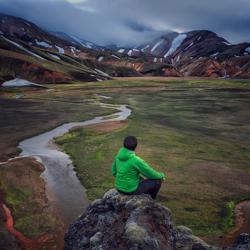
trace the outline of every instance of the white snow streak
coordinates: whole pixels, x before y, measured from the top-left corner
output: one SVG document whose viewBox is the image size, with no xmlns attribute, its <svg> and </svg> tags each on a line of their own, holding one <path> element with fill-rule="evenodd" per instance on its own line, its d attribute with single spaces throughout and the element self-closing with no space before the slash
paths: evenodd
<svg viewBox="0 0 250 250">
<path fill-rule="evenodd" d="M 130 56 L 132 55 L 133 50 L 129 50 L 127 54 Z"/>
<path fill-rule="evenodd" d="M 143 52 L 148 48 L 150 47 L 150 45 L 146 45 L 145 47 L 140 50 Z"/>
<path fill-rule="evenodd" d="M 165 40 L 162 39 L 156 43 L 151 50 L 151 52 L 154 52 L 157 47 Z"/>
<path fill-rule="evenodd" d="M 49 44 L 43 41 L 41 41 L 35 40 L 37 45 L 47 48 L 52 48 L 52 45 Z"/>
<path fill-rule="evenodd" d="M 231 45 L 231 43 L 227 42 L 224 41 L 223 43 L 227 45 Z"/>
<path fill-rule="evenodd" d="M 32 55 L 40 59 L 45 60 L 47 60 L 42 57 L 30 51 L 19 44 L 11 40 L 7 39 L 7 38 L 2 36 L 5 40 L 11 43 L 19 48 Z"/>
<path fill-rule="evenodd" d="M 103 61 L 104 57 L 102 56 L 101 55 L 98 59 L 99 62 Z"/>
<path fill-rule="evenodd" d="M 249 47 L 244 50 L 249 53 L 250 53 L 250 47 Z"/>
<path fill-rule="evenodd" d="M 112 54 L 111 56 L 119 60 L 121 59 L 117 56 Z"/>
<path fill-rule="evenodd" d="M 86 42 L 75 36 L 71 36 L 71 38 L 72 38 L 78 43 L 84 47 L 89 48 L 93 48 L 93 44 L 89 42 Z"/>
<path fill-rule="evenodd" d="M 216 52 L 211 55 L 209 56 L 213 57 L 216 57 L 219 53 L 220 52 Z"/>
<path fill-rule="evenodd" d="M 61 58 L 59 56 L 49 53 L 48 54 L 56 59 L 61 60 Z"/>
<path fill-rule="evenodd" d="M 64 54 L 65 53 L 64 49 L 60 47 L 55 45 L 55 46 L 58 50 L 59 53 Z"/>
<path fill-rule="evenodd" d="M 105 76 L 109 77 L 109 75 L 104 72 L 100 70 L 95 68 L 95 71 Z"/>
<path fill-rule="evenodd" d="M 192 46 L 193 46 L 194 42 L 191 42 L 184 50 L 186 51 L 188 49 Z"/>
<path fill-rule="evenodd" d="M 124 53 L 125 51 L 125 49 L 120 49 L 116 52 L 120 53 Z"/>
<path fill-rule="evenodd" d="M 17 87 L 30 86 L 35 85 L 33 86 L 38 86 L 43 87 L 42 85 L 38 84 L 25 80 L 19 78 L 15 78 L 15 79 L 8 81 L 5 82 L 1 85 L 4 87 Z"/>
<path fill-rule="evenodd" d="M 171 48 L 168 51 L 164 56 L 164 58 L 165 58 L 175 52 L 176 50 L 181 44 L 187 36 L 186 34 L 179 34 L 172 42 Z"/>
</svg>

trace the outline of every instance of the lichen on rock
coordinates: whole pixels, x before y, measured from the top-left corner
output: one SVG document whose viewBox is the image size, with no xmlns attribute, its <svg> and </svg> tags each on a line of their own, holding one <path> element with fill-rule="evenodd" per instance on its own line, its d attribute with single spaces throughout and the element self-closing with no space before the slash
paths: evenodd
<svg viewBox="0 0 250 250">
<path fill-rule="evenodd" d="M 70 225 L 69 229 L 65 236 L 65 245 L 64 250 L 78 250 L 82 249 L 86 250 L 90 249 L 95 250 L 121 250 L 125 249 L 138 250 L 167 250 L 172 249 L 189 250 L 198 250 L 219 249 L 215 247 L 210 246 L 201 239 L 193 235 L 191 229 L 183 226 L 176 227 L 173 223 L 171 217 L 171 213 L 169 209 L 157 203 L 147 195 L 124 195 L 113 189 L 107 192 L 102 199 L 98 199 L 91 203 L 86 212 Z"/>
</svg>

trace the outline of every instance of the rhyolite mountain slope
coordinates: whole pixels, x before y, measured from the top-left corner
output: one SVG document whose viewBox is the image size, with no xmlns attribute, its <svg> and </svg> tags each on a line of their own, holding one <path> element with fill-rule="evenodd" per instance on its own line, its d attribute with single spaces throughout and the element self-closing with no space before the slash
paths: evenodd
<svg viewBox="0 0 250 250">
<path fill-rule="evenodd" d="M 213 32 L 205 30 L 192 31 L 184 33 L 171 32 L 165 35 L 148 43 L 131 48 L 120 48 L 114 45 L 105 47 L 97 45 L 76 36 L 71 36 L 62 32 L 49 32 L 26 20 L 16 17 L 3 14 L 0 14 L 0 84 L 6 80 L 12 79 L 17 77 L 39 83 L 49 83 L 79 81 L 100 81 L 109 79 L 113 76 L 141 76 L 145 75 L 156 76 L 189 76 L 243 78 L 250 78 L 250 43 L 244 43 L 233 45 Z"/>
<path fill-rule="evenodd" d="M 250 43 L 244 43 L 233 45 L 223 38 L 213 32 L 206 30 L 199 30 L 182 33 L 172 32 L 152 41 L 136 47 L 132 49 L 119 49 L 118 53 L 127 53 L 128 55 L 136 57 L 145 56 L 151 57 L 152 62 L 159 63 L 165 62 L 170 64 L 178 70 L 181 74 L 188 76 L 226 77 L 241 78 L 250 78 Z"/>
<path fill-rule="evenodd" d="M 104 195 L 103 199 L 99 199 L 95 201 L 88 207 L 87 211 L 74 222 L 70 226 L 65 236 L 65 243 L 64 250 L 77 250 L 81 249 L 90 250 L 90 249 L 115 250 L 131 249 L 136 250 L 171 250 L 175 249 L 192 250 L 206 250 L 221 249 L 216 247 L 210 246 L 201 239 L 193 235 L 191 230 L 183 226 L 176 227 L 173 223 L 171 216 L 171 211 L 167 208 L 157 203 L 147 195 L 139 195 L 131 196 L 120 194 L 114 189 L 109 191 Z M 232 247 L 225 247 L 224 250 L 237 249 L 245 250 L 250 249 L 250 237 L 244 237 L 245 240 Z"/>
<path fill-rule="evenodd" d="M 108 74 L 123 75 L 139 75 L 132 67 L 126 67 L 127 62 L 120 65 L 114 62 L 121 59 L 112 53 L 95 50 L 54 35 L 42 29 L 36 25 L 24 19 L 7 15 L 0 14 L 0 84 L 6 81 L 17 77 L 39 83 L 52 83 L 78 81 L 100 81 L 112 78 Z M 109 59 L 111 63 L 106 65 L 101 62 L 104 57 Z"/>
<path fill-rule="evenodd" d="M 224 58 L 244 56 L 250 55 L 250 43 L 243 43 L 235 45 L 230 44 L 229 42 L 215 33 L 211 31 L 205 30 L 197 30 L 184 33 L 179 33 L 175 32 L 169 33 L 156 39 L 152 41 L 136 47 L 137 48 L 127 49 L 127 54 L 131 56 L 136 56 L 140 54 L 140 53 L 160 59 L 165 60 L 174 60 L 175 63 L 186 58 L 197 59 L 201 57 L 210 57 L 224 59 Z M 118 52 L 125 53 L 126 51 L 125 49 L 119 49 Z"/>
</svg>

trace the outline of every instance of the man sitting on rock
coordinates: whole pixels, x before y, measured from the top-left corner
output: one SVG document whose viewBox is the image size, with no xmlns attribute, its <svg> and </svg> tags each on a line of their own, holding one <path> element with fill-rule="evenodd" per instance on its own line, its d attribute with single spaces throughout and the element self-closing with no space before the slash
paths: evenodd
<svg viewBox="0 0 250 250">
<path fill-rule="evenodd" d="M 112 173 L 115 178 L 115 186 L 118 191 L 125 194 L 131 195 L 148 194 L 154 199 L 155 199 L 160 188 L 162 180 L 165 180 L 165 174 L 161 172 L 158 172 L 148 165 L 145 161 L 135 154 L 135 150 L 137 146 L 137 138 L 133 136 L 129 136 L 124 139 L 123 147 L 120 150 L 115 158 L 114 162 L 112 166 Z M 142 180 L 141 175 L 147 178 Z"/>
</svg>

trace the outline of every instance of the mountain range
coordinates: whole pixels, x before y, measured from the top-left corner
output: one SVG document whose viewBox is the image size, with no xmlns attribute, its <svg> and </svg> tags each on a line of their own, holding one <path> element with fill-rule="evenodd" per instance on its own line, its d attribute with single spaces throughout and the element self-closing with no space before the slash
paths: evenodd
<svg viewBox="0 0 250 250">
<path fill-rule="evenodd" d="M 2 14 L 0 14 L 0 83 L 17 77 L 39 83 L 46 83 L 80 81 L 101 81 L 112 78 L 114 76 L 141 76 L 145 75 L 162 76 L 191 76 L 221 78 L 250 78 L 250 43 L 231 44 L 230 42 L 211 31 L 205 30 L 197 30 L 183 33 L 171 32 L 149 42 L 130 48 L 125 48 L 115 45 L 105 46 L 101 46 L 76 36 L 74 36 L 61 32 L 54 32 L 48 31 L 39 27 L 35 24 L 21 18 Z"/>
</svg>

